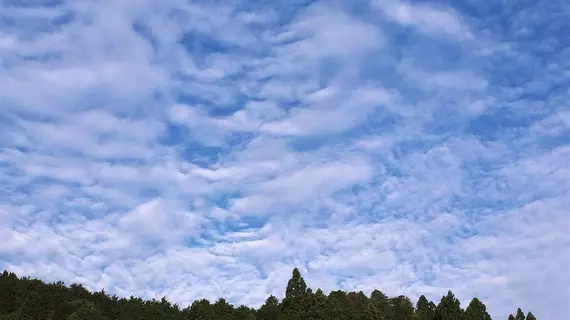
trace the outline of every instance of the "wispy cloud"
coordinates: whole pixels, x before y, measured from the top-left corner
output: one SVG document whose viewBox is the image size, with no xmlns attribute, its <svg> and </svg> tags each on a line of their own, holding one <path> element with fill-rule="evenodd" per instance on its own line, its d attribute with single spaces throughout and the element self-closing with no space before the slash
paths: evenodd
<svg viewBox="0 0 570 320">
<path fill-rule="evenodd" d="M 281 296 L 293 265 L 301 268 L 312 287 L 370 290 L 377 287 L 390 294 L 426 295 L 435 301 L 451 287 L 463 301 L 475 295 L 484 300 L 494 317 L 504 317 L 520 305 L 544 319 L 561 319 L 569 280 L 557 267 L 570 262 L 567 209 L 570 196 L 568 91 L 567 6 L 557 2 L 541 8 L 505 2 L 500 8 L 484 2 L 449 3 L 388 1 L 262 3 L 229 2 L 221 4 L 177 0 L 168 2 L 92 1 L 26 5 L 14 0 L 0 4 L 0 243 L 0 267 L 50 280 L 81 281 L 91 288 L 125 295 L 166 296 L 183 304 L 197 298 L 228 297 L 231 302 L 259 305 L 269 293 Z"/>
</svg>

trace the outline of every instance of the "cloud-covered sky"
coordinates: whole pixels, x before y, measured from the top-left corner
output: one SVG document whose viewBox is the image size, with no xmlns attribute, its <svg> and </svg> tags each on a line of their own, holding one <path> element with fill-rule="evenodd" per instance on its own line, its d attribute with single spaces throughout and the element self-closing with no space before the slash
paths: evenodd
<svg viewBox="0 0 570 320">
<path fill-rule="evenodd" d="M 519 306 L 543 319 L 563 319 L 570 296 L 570 276 L 564 269 L 570 262 L 570 6 L 567 1 L 398 1 L 394 0 L 316 1 L 267 1 L 3 0 L 0 11 L 0 268 L 48 280 L 74 281 L 123 296 L 166 297 L 184 305 L 197 298 L 225 297 L 235 304 L 259 305 L 270 293 L 281 297 L 293 266 L 299 268 L 312 288 L 372 291 L 376 287 L 391 295 L 407 294 L 414 300 L 423 293 L 436 302 L 450 287 L 465 305 L 475 295 L 485 302 L 493 316 L 502 319 Z"/>
</svg>

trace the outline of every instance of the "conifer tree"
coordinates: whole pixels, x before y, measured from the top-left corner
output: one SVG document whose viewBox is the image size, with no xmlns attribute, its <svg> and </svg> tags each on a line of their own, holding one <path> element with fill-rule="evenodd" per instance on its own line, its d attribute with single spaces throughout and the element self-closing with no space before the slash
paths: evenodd
<svg viewBox="0 0 570 320">
<path fill-rule="evenodd" d="M 532 314 L 533 313 L 529 311 L 526 317 L 526 320 L 537 320 L 535 316 Z"/>
<path fill-rule="evenodd" d="M 315 320 L 320 319 L 324 319 L 325 315 L 326 301 L 326 296 L 321 289 L 317 289 L 317 291 L 313 294 L 309 293 L 304 301 L 304 307 L 307 311 L 307 319 Z"/>
<path fill-rule="evenodd" d="M 373 301 L 369 301 L 366 305 L 366 306 L 363 313 L 362 319 L 365 320 L 384 320 L 384 318 L 380 313 L 380 312 L 372 302 Z"/>
<path fill-rule="evenodd" d="M 423 294 L 418 300 L 416 304 L 416 319 L 419 320 L 430 320 L 433 318 L 435 310 L 436 305 L 432 302 L 429 302 Z"/>
<path fill-rule="evenodd" d="M 374 290 L 371 294 L 370 300 L 378 310 L 383 317 L 387 319 L 391 318 L 390 317 L 390 309 L 389 300 L 387 296 L 379 290 Z"/>
<path fill-rule="evenodd" d="M 306 317 L 307 310 L 304 306 L 308 293 L 307 285 L 306 284 L 298 269 L 296 268 L 292 271 L 292 276 L 287 285 L 285 298 L 283 299 L 282 306 L 282 312 L 284 317 L 289 320 L 298 319 L 305 319 Z"/>
<path fill-rule="evenodd" d="M 363 320 L 490 320 L 484 304 L 476 298 L 471 301 L 465 311 L 461 310 L 460 303 L 450 290 L 437 306 L 424 296 L 420 296 L 415 309 L 408 297 L 402 296 L 390 298 L 378 290 L 374 290 L 369 297 L 362 292 L 333 291 L 327 297 L 320 288 L 314 292 L 308 287 L 298 270 L 294 270 L 287 287 L 285 297 L 281 304 L 276 297 L 270 296 L 258 310 L 242 305 L 236 308 L 228 301 L 221 297 L 214 304 L 205 299 L 195 301 L 188 307 L 183 310 L 163 297 L 159 300 L 144 300 L 138 297 L 122 298 L 108 295 L 105 291 L 91 292 L 79 284 L 73 284 L 69 287 L 60 282 L 48 284 L 40 280 L 24 277 L 19 279 L 16 275 L 6 272 L 0 274 L 0 320 L 190 320 Z M 536 320 L 535 316 L 530 312 L 525 316 L 519 307 L 514 314 L 509 316 L 509 320 Z"/>
<path fill-rule="evenodd" d="M 0 277 L 0 314 L 9 314 L 14 312 L 18 310 L 17 293 L 16 288 L 18 281 L 17 276 L 13 273 L 9 273 L 8 271 L 4 271 Z"/>
<path fill-rule="evenodd" d="M 462 311 L 459 300 L 457 299 L 451 291 L 448 291 L 447 295 L 442 297 L 440 302 L 437 306 L 434 315 L 434 320 L 461 320 L 462 316 Z"/>
<path fill-rule="evenodd" d="M 521 309 L 519 308 L 518 308 L 516 313 L 515 320 L 525 320 L 525 316 Z"/>
<path fill-rule="evenodd" d="M 194 301 L 188 309 L 188 320 L 215 320 L 215 316 L 214 311 L 210 302 L 206 299 L 202 299 L 197 301 Z"/>
<path fill-rule="evenodd" d="M 280 312 L 279 300 L 275 297 L 275 296 L 271 295 L 265 300 L 265 302 L 259 309 L 256 314 L 256 319 L 259 320 L 277 320 Z"/>
<path fill-rule="evenodd" d="M 346 292 L 338 290 L 332 292 L 327 296 L 326 310 L 325 312 L 328 319 L 349 320 L 349 312 L 348 307 L 349 305 Z"/>
<path fill-rule="evenodd" d="M 307 290 L 307 286 L 305 282 L 298 269 L 296 268 L 295 268 L 292 273 L 292 277 L 288 282 L 286 290 L 286 298 L 293 298 L 301 296 L 305 294 Z"/>
<path fill-rule="evenodd" d="M 464 315 L 464 320 L 491 320 L 490 316 L 486 310 L 486 306 L 477 298 L 473 298 L 472 300 L 466 309 Z"/>
<path fill-rule="evenodd" d="M 408 297 L 401 295 L 394 298 L 389 299 L 389 303 L 391 312 L 391 315 L 394 320 L 412 320 L 414 316 L 414 307 L 412 303 Z"/>
</svg>

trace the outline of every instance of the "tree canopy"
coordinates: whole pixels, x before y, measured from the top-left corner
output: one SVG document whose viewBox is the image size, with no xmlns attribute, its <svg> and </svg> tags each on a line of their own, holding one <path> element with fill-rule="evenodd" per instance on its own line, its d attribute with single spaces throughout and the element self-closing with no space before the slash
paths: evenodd
<svg viewBox="0 0 570 320">
<path fill-rule="evenodd" d="M 369 297 L 362 291 L 357 292 L 333 291 L 327 295 L 320 288 L 315 291 L 308 287 L 299 270 L 294 268 L 291 278 L 288 282 L 283 301 L 272 295 L 257 309 L 242 305 L 236 307 L 222 297 L 213 303 L 205 299 L 197 300 L 183 309 L 164 298 L 157 300 L 144 300 L 138 297 L 120 298 L 114 295 L 108 295 L 105 291 L 91 292 L 76 282 L 66 287 L 62 282 L 46 283 L 40 280 L 17 276 L 5 270 L 0 276 L 0 320 L 171 320 L 338 320 L 492 320 L 484 304 L 477 298 L 473 298 L 465 310 L 461 308 L 460 302 L 450 290 L 437 305 L 421 295 L 415 304 L 406 296 L 389 297 L 379 290 L 373 290 Z M 516 312 L 508 317 L 509 320 L 536 320 L 537 318 L 529 311 L 526 316 L 519 307 Z"/>
</svg>

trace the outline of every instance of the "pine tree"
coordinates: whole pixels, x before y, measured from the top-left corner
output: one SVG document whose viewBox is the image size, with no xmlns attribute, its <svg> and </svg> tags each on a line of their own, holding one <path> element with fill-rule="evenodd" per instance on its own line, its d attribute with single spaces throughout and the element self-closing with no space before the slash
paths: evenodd
<svg viewBox="0 0 570 320">
<path fill-rule="evenodd" d="M 491 320 L 490 316 L 486 310 L 486 306 L 477 298 L 473 298 L 472 300 L 466 309 L 464 315 L 464 320 Z"/>
<path fill-rule="evenodd" d="M 338 290 L 333 291 L 328 295 L 326 305 L 326 309 L 325 311 L 327 319 L 345 320 L 349 319 L 349 304 L 346 292 Z"/>
<path fill-rule="evenodd" d="M 326 296 L 321 289 L 317 289 L 317 291 L 313 294 L 309 293 L 302 303 L 304 303 L 304 307 L 307 311 L 307 320 L 311 320 L 324 319 L 325 315 L 326 301 Z"/>
<path fill-rule="evenodd" d="M 382 320 L 384 319 L 377 308 L 375 306 L 370 300 L 366 305 L 366 306 L 363 313 L 362 319 L 365 320 Z"/>
<path fill-rule="evenodd" d="M 281 304 L 275 296 L 270 296 L 258 310 L 243 306 L 236 308 L 224 299 L 219 299 L 213 304 L 205 299 L 195 301 L 188 307 L 183 310 L 163 297 L 159 300 L 145 300 L 136 297 L 120 298 L 108 295 L 105 291 L 91 292 L 78 283 L 67 287 L 61 282 L 48 284 L 42 281 L 26 277 L 20 278 L 11 273 L 5 272 L 0 275 L 0 320 L 156 320 L 326 320 L 490 320 L 484 304 L 475 297 L 463 313 L 459 302 L 450 290 L 437 306 L 422 296 L 418 299 L 416 311 L 409 299 L 404 296 L 389 298 L 379 290 L 374 290 L 369 298 L 362 292 L 333 291 L 327 296 L 319 289 L 314 292 L 308 287 L 297 268 L 288 283 L 286 295 Z M 530 312 L 525 316 L 519 307 L 514 314 L 509 316 L 509 320 L 536 320 L 535 316 Z"/>
<path fill-rule="evenodd" d="M 385 294 L 378 290 L 373 290 L 375 291 L 372 291 L 370 299 L 371 301 L 380 313 L 381 316 L 387 319 L 391 318 L 390 314 L 391 314 L 390 306 L 388 297 Z"/>
<path fill-rule="evenodd" d="M 369 299 L 362 291 L 358 292 L 349 292 L 346 296 L 347 301 L 348 305 L 348 311 L 350 315 L 351 319 L 359 319 L 363 316 L 364 308 L 368 305 Z"/>
<path fill-rule="evenodd" d="M 202 300 L 194 301 L 188 309 L 188 319 L 193 320 L 215 320 L 215 315 L 213 307 L 207 299 L 200 299 Z"/>
<path fill-rule="evenodd" d="M 255 320 L 255 310 L 244 305 L 240 305 L 237 309 L 236 307 L 234 313 L 235 314 L 234 318 L 237 320 Z"/>
<path fill-rule="evenodd" d="M 418 300 L 416 304 L 416 319 L 419 320 L 430 320 L 433 318 L 435 310 L 435 306 L 433 302 L 429 302 L 423 294 Z"/>
<path fill-rule="evenodd" d="M 451 291 L 448 291 L 447 295 L 443 296 L 439 304 L 437 305 L 434 316 L 433 320 L 461 320 L 462 316 L 462 311 L 459 300 L 457 299 Z"/>
<path fill-rule="evenodd" d="M 518 307 L 517 312 L 515 318 L 515 320 L 525 320 L 525 316 L 521 309 L 519 308 Z"/>
<path fill-rule="evenodd" d="M 219 320 L 225 320 L 229 317 L 227 316 L 233 314 L 234 310 L 233 306 L 227 302 L 227 300 L 223 298 L 219 298 L 213 305 L 212 308 L 214 315 L 214 319 Z"/>
<path fill-rule="evenodd" d="M 9 314 L 18 311 L 18 305 L 16 289 L 17 284 L 19 279 L 14 273 L 9 273 L 8 271 L 4 271 L 0 277 L 0 315 L 5 314 Z"/>
<path fill-rule="evenodd" d="M 277 320 L 280 313 L 280 310 L 279 301 L 275 296 L 271 295 L 265 300 L 265 302 L 256 313 L 256 319 L 259 320 Z"/>
<path fill-rule="evenodd" d="M 392 318 L 395 320 L 412 320 L 414 316 L 414 308 L 412 303 L 408 297 L 401 295 L 394 298 L 389 299 L 389 303 L 391 311 Z"/>
<path fill-rule="evenodd" d="M 292 273 L 292 277 L 288 282 L 288 284 L 286 290 L 286 298 L 292 298 L 301 296 L 305 294 L 307 290 L 307 286 L 305 282 L 298 269 L 296 268 L 295 268 Z"/>
<path fill-rule="evenodd" d="M 283 299 L 282 306 L 282 310 L 283 316 L 287 319 L 306 319 L 307 315 L 307 308 L 306 303 L 307 297 L 310 291 L 307 287 L 305 282 L 298 269 L 296 267 L 292 273 L 292 278 L 288 282 L 285 298 Z"/>
</svg>

